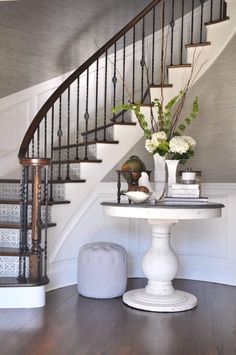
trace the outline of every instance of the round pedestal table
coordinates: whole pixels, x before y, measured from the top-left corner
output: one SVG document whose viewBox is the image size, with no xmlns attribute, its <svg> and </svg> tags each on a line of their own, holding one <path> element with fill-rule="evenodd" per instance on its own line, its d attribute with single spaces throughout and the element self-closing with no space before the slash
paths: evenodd
<svg viewBox="0 0 236 355">
<path fill-rule="evenodd" d="M 128 291 L 123 296 L 123 302 L 129 306 L 139 309 L 158 312 L 176 312 L 189 310 L 197 306 L 197 298 L 190 293 L 174 289 L 171 281 L 176 277 L 178 270 L 178 258 L 170 244 L 171 228 L 181 220 L 190 220 L 215 218 L 221 216 L 223 205 L 219 203 L 172 204 L 163 202 L 156 205 L 146 204 L 128 204 L 122 203 L 102 202 L 103 209 L 107 215 L 116 217 L 137 218 L 146 219 L 152 230 L 152 240 L 150 248 L 146 252 L 142 261 L 142 267 L 144 274 L 148 280 L 147 284 L 145 288 Z"/>
</svg>

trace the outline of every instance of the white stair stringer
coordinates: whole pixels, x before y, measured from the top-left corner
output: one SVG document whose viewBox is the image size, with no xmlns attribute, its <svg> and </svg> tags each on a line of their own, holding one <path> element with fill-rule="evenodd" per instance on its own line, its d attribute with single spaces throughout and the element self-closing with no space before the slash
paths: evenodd
<svg viewBox="0 0 236 355">
<path fill-rule="evenodd" d="M 47 289 L 53 289 L 75 283 L 76 277 L 76 269 L 74 265 L 75 256 L 79 251 L 75 249 L 76 241 L 70 238 L 70 234 L 78 219 L 78 215 L 82 213 L 84 204 L 88 197 L 107 174 L 137 142 L 144 135 L 138 124 L 136 126 L 120 125 L 114 125 L 114 140 L 119 140 L 119 144 L 115 145 L 111 145 L 99 143 L 97 146 L 97 158 L 102 159 L 102 163 L 98 164 L 92 163 L 80 163 L 80 177 L 87 179 L 85 184 L 70 183 L 65 185 L 65 197 L 72 202 L 69 205 L 53 206 L 53 213 L 52 218 L 56 221 L 57 225 L 48 232 L 48 274 L 50 281 Z M 63 272 L 64 268 L 68 271 Z"/>
</svg>

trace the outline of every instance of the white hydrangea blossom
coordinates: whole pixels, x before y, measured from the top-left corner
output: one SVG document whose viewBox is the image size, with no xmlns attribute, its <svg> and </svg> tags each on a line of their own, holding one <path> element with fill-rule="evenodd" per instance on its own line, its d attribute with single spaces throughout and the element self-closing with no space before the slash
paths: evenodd
<svg viewBox="0 0 236 355">
<path fill-rule="evenodd" d="M 169 141 L 170 152 L 174 153 L 178 153 L 181 154 L 186 153 L 189 149 L 189 144 L 180 136 L 176 136 L 178 137 L 174 137 Z"/>
<path fill-rule="evenodd" d="M 163 131 L 162 131 L 152 134 L 152 139 L 150 139 L 154 142 L 152 143 L 157 142 L 159 143 L 160 140 L 166 140 L 167 138 L 166 133 Z"/>
<path fill-rule="evenodd" d="M 192 137 L 188 136 L 181 136 L 183 140 L 187 143 L 188 143 L 190 149 L 193 150 L 194 150 L 195 146 L 196 146 L 196 142 Z"/>
<path fill-rule="evenodd" d="M 153 153 L 153 151 L 154 151 L 156 147 L 150 139 L 146 139 L 145 143 L 145 147 L 146 149 L 149 153 Z"/>
</svg>

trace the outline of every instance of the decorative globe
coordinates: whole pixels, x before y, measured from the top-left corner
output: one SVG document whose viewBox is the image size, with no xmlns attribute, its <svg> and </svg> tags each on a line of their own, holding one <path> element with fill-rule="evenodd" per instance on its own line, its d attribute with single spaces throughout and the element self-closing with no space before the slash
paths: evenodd
<svg viewBox="0 0 236 355">
<path fill-rule="evenodd" d="M 141 172 L 146 171 L 146 167 L 145 165 L 139 157 L 135 155 L 132 156 L 123 164 L 121 168 L 122 172 L 122 176 L 126 179 L 128 183 L 131 183 L 131 185 L 137 185 L 138 183 L 138 181 L 141 175 Z"/>
</svg>

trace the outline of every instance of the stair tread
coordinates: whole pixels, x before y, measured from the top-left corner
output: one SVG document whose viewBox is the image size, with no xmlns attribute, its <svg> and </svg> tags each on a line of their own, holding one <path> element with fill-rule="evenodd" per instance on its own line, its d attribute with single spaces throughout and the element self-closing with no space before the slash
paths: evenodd
<svg viewBox="0 0 236 355">
<path fill-rule="evenodd" d="M 89 130 L 86 132 L 82 132 L 81 135 L 84 136 L 87 134 L 90 134 L 100 130 L 104 130 L 102 129 L 107 128 L 114 126 L 115 125 L 124 125 L 133 126 L 137 124 L 134 122 L 111 122 L 105 125 L 100 126 L 94 129 Z"/>
<path fill-rule="evenodd" d="M 180 68 L 189 67 L 193 66 L 189 63 L 185 64 L 174 64 L 166 66 L 169 68 Z"/>
<path fill-rule="evenodd" d="M 0 229 L 20 229 L 20 223 L 15 222 L 7 221 L 4 222 L 0 221 Z M 52 223 L 52 222 L 47 224 L 48 227 L 52 227 L 56 226 L 56 223 Z M 28 225 L 28 229 L 31 229 L 31 227 L 32 226 Z M 43 227 L 44 229 L 44 226 Z"/>
<path fill-rule="evenodd" d="M 19 199 L 0 199 L 0 205 L 6 204 L 10 204 L 15 205 L 20 204 L 21 200 Z M 72 202 L 68 200 L 52 200 L 54 201 L 49 200 L 48 205 L 53 205 L 68 204 Z M 32 201 L 28 201 L 28 204 L 32 205 Z M 44 201 L 43 203 L 42 201 L 42 205 L 45 205 Z"/>
<path fill-rule="evenodd" d="M 16 277 L 0 277 L 0 287 L 28 287 L 37 286 L 46 285 L 49 281 L 47 277 L 44 277 L 41 281 L 37 282 L 33 282 L 29 280 L 26 279 L 26 281 L 20 280 Z"/>
<path fill-rule="evenodd" d="M 110 140 L 95 140 L 87 142 L 87 145 L 92 145 L 101 143 L 104 144 L 118 144 L 119 142 L 120 141 Z M 75 144 L 71 144 L 70 143 L 69 148 L 85 146 L 86 144 L 84 141 L 83 143 Z M 54 147 L 53 150 L 66 149 L 69 147 L 65 145 L 64 145 L 59 148 L 60 147 Z"/>
<path fill-rule="evenodd" d="M 173 87 L 173 84 L 170 84 L 166 83 L 164 84 L 158 84 L 154 85 L 156 84 L 150 85 L 150 88 L 169 88 Z"/>
<path fill-rule="evenodd" d="M 100 159 L 81 159 L 83 160 L 77 159 L 73 159 L 69 160 L 65 160 L 57 161 L 59 160 L 53 161 L 53 164 L 72 164 L 89 163 L 100 163 L 103 161 Z"/>
<path fill-rule="evenodd" d="M 19 256 L 20 254 L 20 249 L 18 248 L 1 247 L 0 247 L 0 256 Z"/>
<path fill-rule="evenodd" d="M 226 17 L 216 20 L 209 21 L 204 23 L 205 26 L 213 25 L 219 23 L 224 22 L 229 20 L 231 18 L 228 16 L 224 16 Z"/>
<path fill-rule="evenodd" d="M 185 45 L 185 48 L 196 47 L 208 46 L 211 45 L 211 42 L 207 41 L 209 42 L 190 43 Z"/>
<path fill-rule="evenodd" d="M 61 179 L 63 180 L 55 180 L 49 181 L 49 183 L 56 184 L 73 183 L 84 183 L 87 181 L 84 179 L 77 179 L 65 180 Z M 20 179 L 0 179 L 0 183 L 7 183 L 11 184 L 11 183 L 15 184 L 16 183 L 20 183 Z M 30 183 L 33 183 L 31 182 L 33 181 L 29 180 Z M 44 183 L 44 181 L 41 182 Z"/>
</svg>

